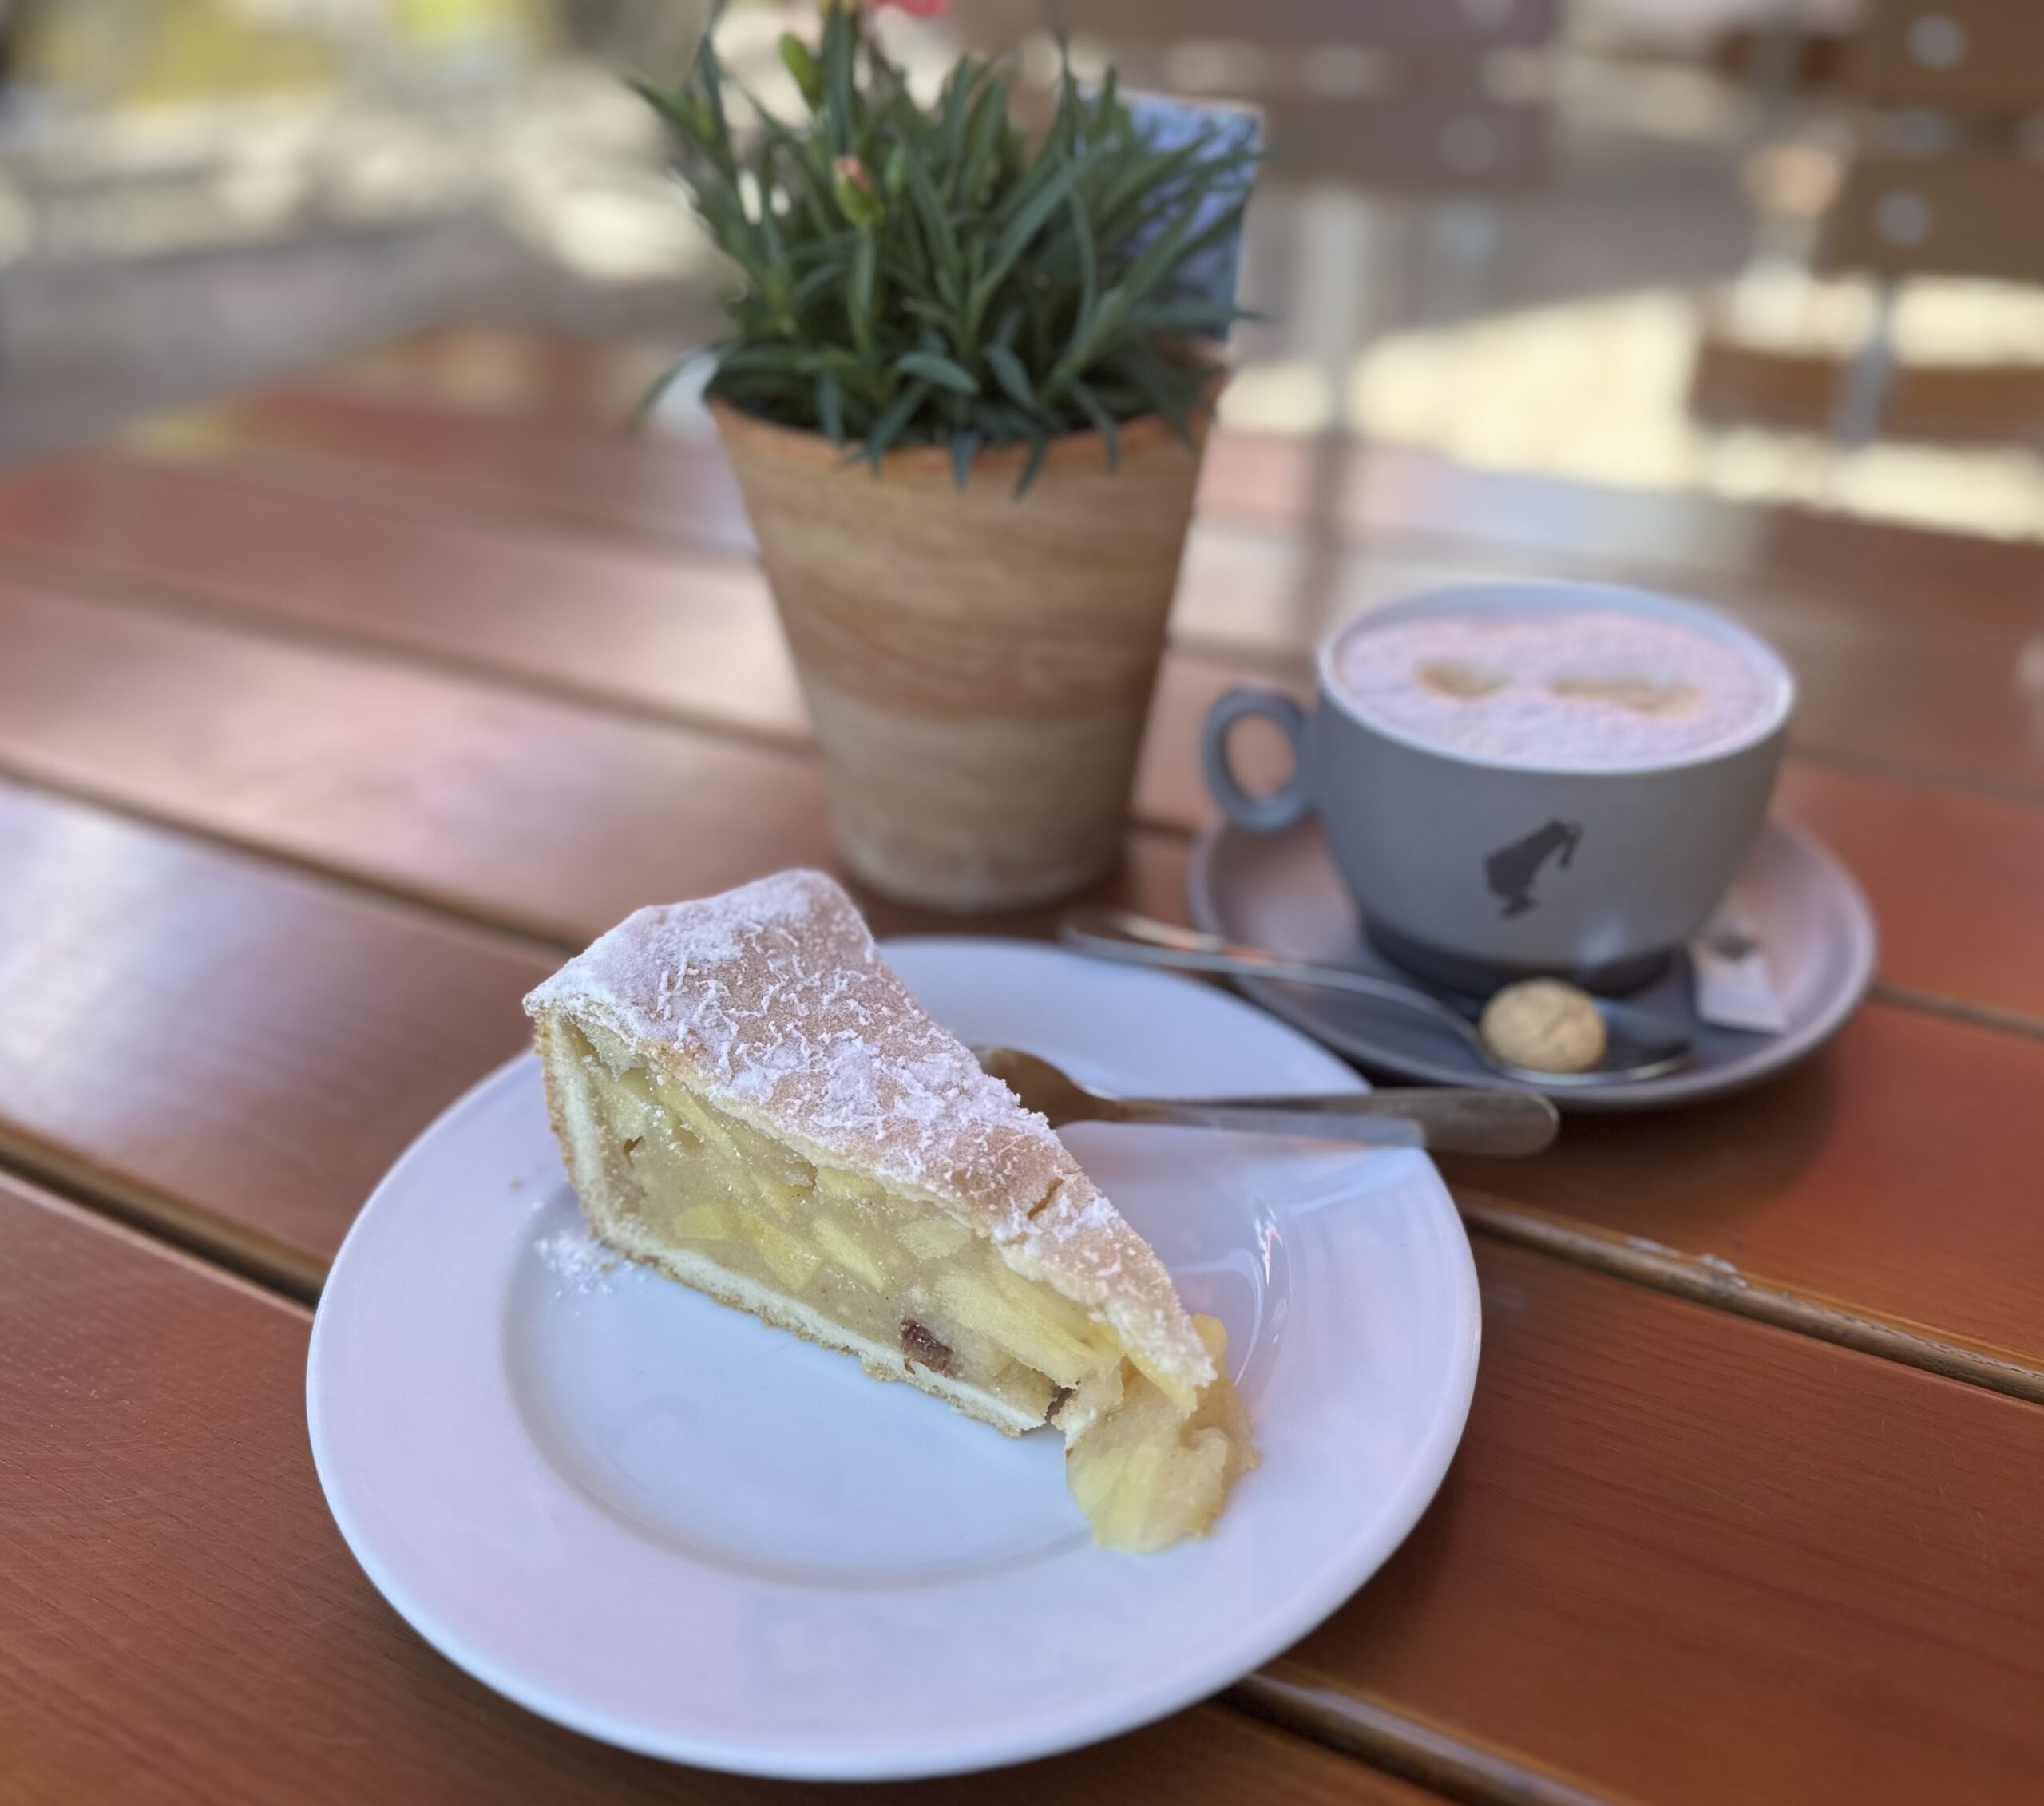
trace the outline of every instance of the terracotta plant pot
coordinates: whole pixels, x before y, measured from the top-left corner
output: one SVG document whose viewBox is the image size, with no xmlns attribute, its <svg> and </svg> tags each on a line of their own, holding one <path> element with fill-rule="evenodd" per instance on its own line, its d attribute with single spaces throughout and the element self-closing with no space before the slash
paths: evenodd
<svg viewBox="0 0 2044 1806">
<path fill-rule="evenodd" d="M 1024 449 L 981 452 L 961 493 L 944 447 L 917 446 L 890 453 L 879 477 L 818 436 L 713 403 L 723 444 L 735 465 L 830 777 L 838 834 L 851 870 L 884 893 L 942 909 L 980 912 L 1040 903 L 1086 888 L 1119 864 L 1129 796 L 1200 463 L 1159 418 L 1139 419 L 1122 428 L 1120 469 L 1109 473 L 1096 434 L 1055 441 L 1030 491 L 1012 497 Z"/>
</svg>

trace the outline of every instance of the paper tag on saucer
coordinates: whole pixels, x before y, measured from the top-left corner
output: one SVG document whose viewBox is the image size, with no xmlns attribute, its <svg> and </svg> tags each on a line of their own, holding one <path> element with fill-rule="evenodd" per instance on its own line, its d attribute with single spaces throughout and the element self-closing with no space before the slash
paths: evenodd
<svg viewBox="0 0 2044 1806">
<path fill-rule="evenodd" d="M 1756 1032 L 1780 1034 L 1788 1028 L 1787 1012 L 1774 984 L 1757 929 L 1735 889 L 1689 945 L 1697 1014 L 1703 1021 L 1717 1026 Z"/>
</svg>

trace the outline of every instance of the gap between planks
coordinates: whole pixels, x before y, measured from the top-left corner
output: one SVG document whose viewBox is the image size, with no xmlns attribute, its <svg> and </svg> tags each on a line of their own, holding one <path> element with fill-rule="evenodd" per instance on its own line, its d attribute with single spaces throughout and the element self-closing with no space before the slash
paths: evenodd
<svg viewBox="0 0 2044 1806">
<path fill-rule="evenodd" d="M 0 1121 L 0 1170 L 28 1181 L 81 1212 L 121 1226 L 156 1243 L 166 1244 L 211 1269 L 219 1269 L 263 1291 L 308 1307 L 315 1305 L 330 1263 L 315 1254 L 289 1246 L 173 1194 L 21 1133 Z"/>
<path fill-rule="evenodd" d="M 1425 1723 L 1353 1693 L 1328 1685 L 1301 1666 L 1280 1656 L 1217 1697 L 1223 1704 L 1417 1783 L 1465 1806 L 1626 1806 L 1616 1796 L 1592 1795 L 1551 1774 L 1524 1765 L 1490 1749 L 1466 1743 Z"/>
<path fill-rule="evenodd" d="M 1876 980 L 1869 994 L 1895 1007 L 1945 1018 L 1977 1028 L 2034 1038 L 2044 1038 L 2044 1019 L 2019 1012 L 1956 999 Z"/>
<path fill-rule="evenodd" d="M 0 1176 L 16 1182 L 16 1200 L 77 1222 L 92 1231 L 133 1245 L 155 1257 L 192 1271 L 208 1282 L 256 1299 L 266 1305 L 310 1322 L 314 1301 L 295 1297 L 288 1289 L 225 1264 L 200 1250 L 172 1242 L 149 1224 L 133 1222 L 109 1210 L 95 1200 L 12 1161 L 5 1146 L 0 1146 Z"/>
<path fill-rule="evenodd" d="M 2032 1403 L 2044 1404 L 2044 1371 L 1982 1349 L 1944 1340 L 1904 1323 L 1854 1311 L 1818 1297 L 1783 1289 L 1750 1280 L 1731 1263 L 1709 1254 L 1693 1254 L 1642 1237 L 1626 1236 L 1550 1214 L 1472 1188 L 1456 1187 L 1452 1195 L 1467 1229 L 1656 1291 Z"/>
</svg>

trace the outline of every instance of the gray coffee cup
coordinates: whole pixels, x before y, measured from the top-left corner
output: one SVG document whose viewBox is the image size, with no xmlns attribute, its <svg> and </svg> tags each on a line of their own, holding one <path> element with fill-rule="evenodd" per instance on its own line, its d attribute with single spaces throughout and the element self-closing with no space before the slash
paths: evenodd
<svg viewBox="0 0 2044 1806">
<path fill-rule="evenodd" d="M 1318 660 L 1318 707 L 1312 714 L 1281 692 L 1238 688 L 1218 699 L 1206 722 L 1203 754 L 1208 785 L 1230 821 L 1253 833 L 1280 832 L 1315 814 L 1372 940 L 1390 957 L 1441 984 L 1480 995 L 1516 976 L 1556 973 L 1601 991 L 1625 990 L 1649 980 L 1709 917 L 1740 870 L 1765 815 L 1792 707 L 1794 680 L 1777 653 L 1754 636 L 1700 607 L 1648 593 L 1599 584 L 1487 584 L 1436 592 L 1390 605 L 1342 628 L 1323 646 Z M 1363 715 L 1335 679 L 1335 654 L 1348 634 L 1412 616 L 1511 616 L 1590 610 L 1634 612 L 1680 623 L 1731 644 L 1778 679 L 1778 705 L 1725 746 L 1665 763 L 1589 770 L 1504 762 L 1424 743 Z M 1234 777 L 1227 749 L 1233 724 L 1250 715 L 1272 721 L 1292 743 L 1293 774 L 1274 793 L 1252 796 Z"/>
</svg>

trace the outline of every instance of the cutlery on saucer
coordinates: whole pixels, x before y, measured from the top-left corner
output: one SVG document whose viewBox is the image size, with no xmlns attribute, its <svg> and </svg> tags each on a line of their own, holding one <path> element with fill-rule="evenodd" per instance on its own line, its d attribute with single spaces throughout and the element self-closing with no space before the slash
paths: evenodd
<svg viewBox="0 0 2044 1806">
<path fill-rule="evenodd" d="M 1204 1099 L 1136 1099 L 1105 1095 L 1080 1084 L 1049 1060 L 1005 1046 L 972 1049 L 982 1069 L 1009 1085 L 1025 1106 L 1042 1113 L 1053 1126 L 1087 1121 L 1214 1127 L 1239 1131 L 1314 1137 L 1377 1146 L 1423 1147 L 1439 1151 L 1492 1155 L 1537 1153 L 1555 1139 L 1559 1117 L 1552 1103 L 1535 1092 L 1473 1088 L 1419 1087 L 1332 1094 Z"/>
<path fill-rule="evenodd" d="M 1521 1067 L 1500 1057 L 1483 1039 L 1470 1013 L 1456 1003 L 1420 988 L 1343 968 L 1311 963 L 1119 909 L 1089 909 L 1074 913 L 1060 925 L 1060 939 L 1077 950 L 1128 963 L 1317 986 L 1401 1007 L 1427 1016 L 1455 1033 L 1485 1067 L 1522 1083 L 1550 1088 L 1638 1080 L 1674 1071 L 1688 1063 L 1693 1044 L 1687 1028 L 1650 1011 L 1601 996 L 1591 999 L 1606 1027 L 1606 1046 L 1601 1062 L 1586 1071 L 1565 1072 Z"/>
</svg>

